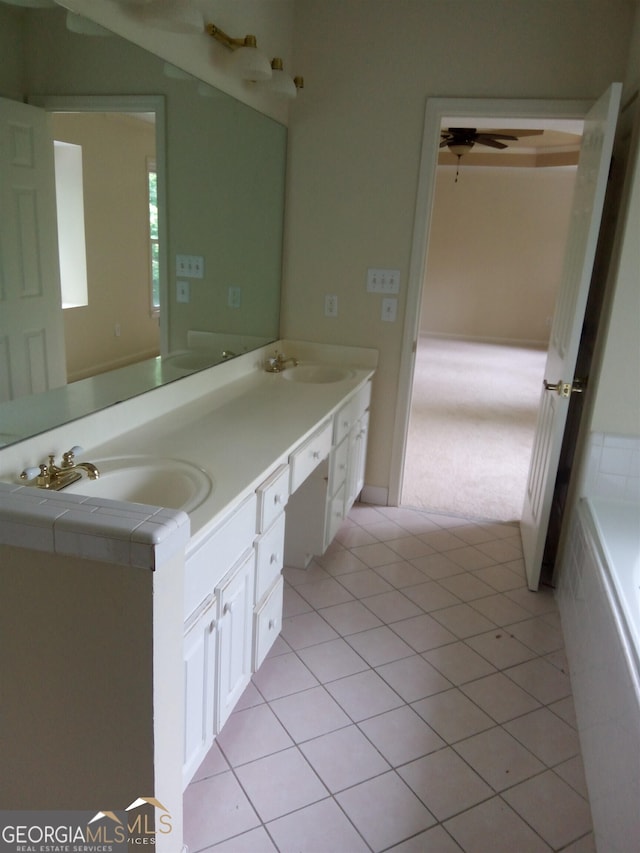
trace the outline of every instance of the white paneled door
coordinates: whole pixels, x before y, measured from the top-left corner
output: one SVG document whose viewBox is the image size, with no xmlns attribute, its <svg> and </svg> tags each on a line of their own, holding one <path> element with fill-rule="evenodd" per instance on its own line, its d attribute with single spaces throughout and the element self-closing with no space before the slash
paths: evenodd
<svg viewBox="0 0 640 853">
<path fill-rule="evenodd" d="M 0 402 L 43 391 L 66 383 L 66 372 L 57 239 L 54 158 L 47 113 L 41 109 L 11 100 L 0 99 L 0 209 L 2 213 L 2 231 L 0 235 Z"/>
<path fill-rule="evenodd" d="M 528 585 L 533 590 L 538 588 L 544 548 L 563 436 L 571 394 L 578 389 L 574 373 L 593 267 L 621 93 L 621 85 L 616 83 L 596 102 L 585 118 L 583 135 L 562 278 L 553 320 L 547 360 L 521 523 L 521 528 Z"/>
</svg>

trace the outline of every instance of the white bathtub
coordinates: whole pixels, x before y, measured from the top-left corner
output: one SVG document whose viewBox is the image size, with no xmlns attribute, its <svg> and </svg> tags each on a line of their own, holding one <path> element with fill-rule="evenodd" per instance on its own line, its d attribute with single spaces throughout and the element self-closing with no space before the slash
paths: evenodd
<svg viewBox="0 0 640 853">
<path fill-rule="evenodd" d="M 600 546 L 605 579 L 609 581 L 612 603 L 617 613 L 619 627 L 632 671 L 635 675 L 636 688 L 640 697 L 640 504 L 600 498 L 589 498 L 585 503 L 595 534 L 596 542 Z"/>
<path fill-rule="evenodd" d="M 627 853 L 640 851 L 640 504 L 596 498 L 582 500 L 574 518 L 566 556 L 561 569 L 557 595 L 564 633 L 596 842 L 598 853 Z"/>
</svg>

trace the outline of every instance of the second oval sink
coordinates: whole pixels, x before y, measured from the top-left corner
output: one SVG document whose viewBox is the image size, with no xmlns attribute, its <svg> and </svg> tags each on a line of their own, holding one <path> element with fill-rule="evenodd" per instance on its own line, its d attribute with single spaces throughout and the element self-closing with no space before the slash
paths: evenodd
<svg viewBox="0 0 640 853">
<path fill-rule="evenodd" d="M 181 460 L 147 456 L 133 456 L 95 460 L 100 473 L 98 480 L 90 480 L 85 477 L 66 487 L 63 491 L 96 497 L 183 510 L 187 512 L 196 508 L 208 497 L 214 486 L 210 476 L 196 466 Z"/>
<path fill-rule="evenodd" d="M 315 384 L 321 384 L 342 381 L 354 375 L 352 370 L 331 365 L 307 363 L 298 365 L 287 369 L 282 373 L 283 378 L 296 382 Z"/>
</svg>

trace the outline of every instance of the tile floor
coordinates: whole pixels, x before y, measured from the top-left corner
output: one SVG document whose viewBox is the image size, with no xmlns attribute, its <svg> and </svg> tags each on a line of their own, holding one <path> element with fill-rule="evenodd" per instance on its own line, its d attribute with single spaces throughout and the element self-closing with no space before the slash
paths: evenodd
<svg viewBox="0 0 640 853">
<path fill-rule="evenodd" d="M 285 567 L 285 610 L 282 633 L 185 793 L 185 840 L 191 853 L 203 850 L 230 853 L 354 853 L 392 850 L 396 853 L 535 853 L 542 851 L 595 852 L 559 616 L 550 590 L 530 594 L 525 585 L 518 527 L 483 523 L 406 509 L 356 505 L 329 551 L 304 571 Z"/>
</svg>

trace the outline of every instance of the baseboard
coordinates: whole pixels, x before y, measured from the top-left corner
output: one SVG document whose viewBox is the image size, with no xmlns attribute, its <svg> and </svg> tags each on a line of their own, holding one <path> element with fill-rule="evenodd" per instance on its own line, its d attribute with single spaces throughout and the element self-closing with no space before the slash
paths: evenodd
<svg viewBox="0 0 640 853">
<path fill-rule="evenodd" d="M 388 506 L 388 489 L 384 487 L 378 487 L 365 485 L 360 495 L 360 502 L 380 506 Z"/>
<path fill-rule="evenodd" d="M 550 342 L 536 340 L 475 336 L 442 333 L 420 332 L 419 338 L 424 339 L 437 339 L 463 342 L 480 343 L 509 346 L 533 348 L 547 350 Z"/>
</svg>

